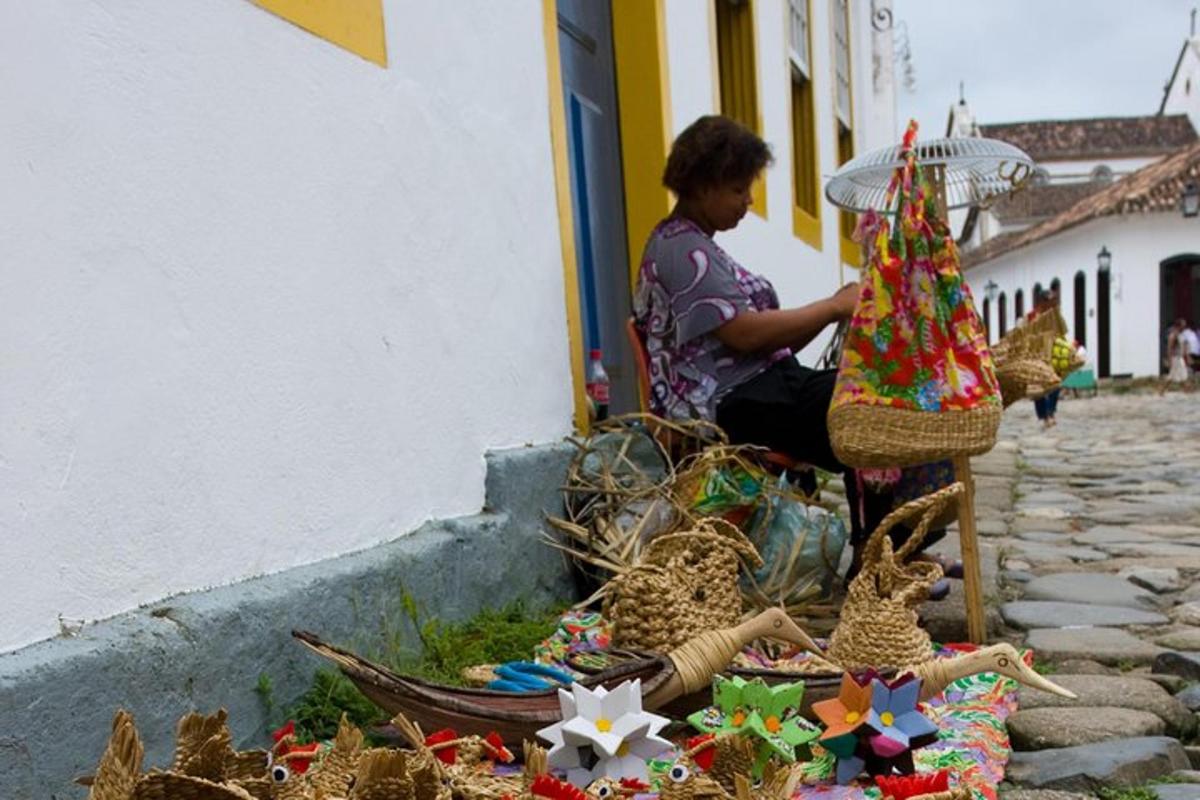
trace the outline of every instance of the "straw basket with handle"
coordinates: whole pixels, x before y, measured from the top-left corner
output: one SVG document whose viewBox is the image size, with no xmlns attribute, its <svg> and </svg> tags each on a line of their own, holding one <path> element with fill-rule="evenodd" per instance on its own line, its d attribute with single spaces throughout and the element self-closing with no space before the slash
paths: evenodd
<svg viewBox="0 0 1200 800">
<path fill-rule="evenodd" d="M 888 514 L 871 535 L 864 549 L 861 572 L 851 581 L 838 625 L 831 636 L 829 657 L 847 669 L 896 667 L 923 663 L 933 657 L 929 633 L 918 625 L 916 608 L 927 598 L 931 587 L 942 575 L 941 566 L 931 562 L 905 563 L 920 545 L 933 522 L 947 504 L 955 501 L 964 490 L 963 483 L 956 482 L 941 490 L 909 502 Z M 894 551 L 888 532 L 897 523 L 920 516 L 912 534 L 899 550 Z"/>
<path fill-rule="evenodd" d="M 833 450 L 843 463 L 856 467 L 904 466 L 984 453 L 994 445 L 1001 414 L 1000 395 L 985 337 L 969 290 L 961 275 L 953 238 L 915 156 L 916 122 L 911 122 L 901 147 L 904 159 L 888 186 L 886 205 L 895 212 L 869 218 L 874 233 L 858 301 L 846 338 L 828 419 Z"/>
<path fill-rule="evenodd" d="M 1051 366 L 1051 353 L 1054 342 L 1053 335 L 1048 333 L 1017 333 L 1024 330 L 1020 328 L 1012 334 L 1014 339 L 1002 341 L 993 351 L 996 361 L 996 373 L 1005 408 L 1018 400 L 1037 398 L 1058 387 L 1062 379 Z"/>
<path fill-rule="evenodd" d="M 659 536 L 645 547 L 637 564 L 608 583 L 603 614 L 613 625 L 613 644 L 618 647 L 666 653 L 705 631 L 734 627 L 742 616 L 742 598 L 738 583 L 740 566 L 743 560 L 755 570 L 763 564 L 758 552 L 742 532 L 729 522 L 718 518 L 705 518 L 696 523 L 692 530 Z"/>
</svg>

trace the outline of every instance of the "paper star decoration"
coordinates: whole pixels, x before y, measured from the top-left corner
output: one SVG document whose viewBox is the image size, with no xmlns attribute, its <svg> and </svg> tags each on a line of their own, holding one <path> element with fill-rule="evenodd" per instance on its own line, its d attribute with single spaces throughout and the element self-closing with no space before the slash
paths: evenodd
<svg viewBox="0 0 1200 800">
<path fill-rule="evenodd" d="M 558 691 L 563 720 L 538 731 L 538 735 L 552 745 L 548 755 L 549 766 L 567 771 L 567 781 L 582 789 L 598 778 L 631 778 L 643 781 L 649 778 L 646 761 L 673 747 L 671 742 L 656 735 L 669 723 L 669 719 L 643 710 L 640 680 L 624 682 L 610 691 L 600 687 L 589 689 L 577 683 Z"/>
<path fill-rule="evenodd" d="M 688 722 L 699 731 L 712 734 L 738 734 L 756 739 L 756 758 L 753 771 L 754 777 L 760 778 L 767 761 L 774 754 L 789 763 L 796 761 L 796 748 L 817 738 L 821 731 L 798 714 L 804 691 L 804 682 L 786 683 L 769 686 L 760 678 L 747 681 L 739 677 L 727 678 L 718 675 L 714 680 L 714 706 L 689 715 Z"/>
<path fill-rule="evenodd" d="M 912 751 L 937 739 L 938 727 L 918 709 L 921 680 L 909 674 L 887 683 L 871 672 L 858 680 L 848 672 L 844 677 L 838 697 L 813 704 L 813 710 L 827 727 L 818 742 L 837 758 L 836 779 L 841 784 L 848 783 L 865 770 L 872 775 L 890 774 L 894 771 L 909 774 L 914 771 Z"/>
</svg>

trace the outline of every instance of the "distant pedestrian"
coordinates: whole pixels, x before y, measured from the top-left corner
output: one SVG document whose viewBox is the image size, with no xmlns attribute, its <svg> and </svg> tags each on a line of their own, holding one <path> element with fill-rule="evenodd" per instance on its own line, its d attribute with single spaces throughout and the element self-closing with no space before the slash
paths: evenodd
<svg viewBox="0 0 1200 800">
<path fill-rule="evenodd" d="M 1167 351 L 1168 373 L 1160 386 L 1159 395 L 1163 394 L 1171 384 L 1177 384 L 1185 386 L 1189 383 L 1191 370 L 1191 355 L 1189 347 L 1183 334 L 1187 329 L 1187 321 L 1181 318 L 1174 322 L 1168 332 L 1166 347 Z"/>
<path fill-rule="evenodd" d="M 1185 326 L 1179 337 L 1184 345 L 1192 371 L 1192 377 L 1195 378 L 1198 370 L 1200 372 L 1200 336 L 1193 325 L 1185 322 Z"/>
<path fill-rule="evenodd" d="M 1043 428 L 1047 429 L 1056 425 L 1056 413 L 1058 401 L 1061 389 L 1057 388 L 1052 391 L 1040 397 L 1034 399 L 1035 413 Z M 1042 313 L 1057 313 L 1058 295 L 1056 291 L 1040 289 L 1035 292 L 1034 299 L 1034 307 L 1027 316 L 1026 321 L 1031 321 Z M 1065 326 L 1057 332 L 1060 336 L 1066 333 Z"/>
</svg>

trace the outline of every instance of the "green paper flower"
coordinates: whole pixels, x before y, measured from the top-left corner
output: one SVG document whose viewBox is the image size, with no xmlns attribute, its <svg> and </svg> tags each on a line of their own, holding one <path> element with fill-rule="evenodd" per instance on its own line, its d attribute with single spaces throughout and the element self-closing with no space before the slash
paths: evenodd
<svg viewBox="0 0 1200 800">
<path fill-rule="evenodd" d="M 733 734 L 752 737 L 758 741 L 756 748 L 755 777 L 761 777 L 762 769 L 771 756 L 777 756 L 789 763 L 796 761 L 796 748 L 812 741 L 820 735 L 820 729 L 798 714 L 805 688 L 803 682 L 768 685 L 759 677 L 749 681 L 739 677 L 727 678 L 718 675 L 714 680 L 714 705 L 690 715 L 687 722 L 702 733 Z"/>
</svg>

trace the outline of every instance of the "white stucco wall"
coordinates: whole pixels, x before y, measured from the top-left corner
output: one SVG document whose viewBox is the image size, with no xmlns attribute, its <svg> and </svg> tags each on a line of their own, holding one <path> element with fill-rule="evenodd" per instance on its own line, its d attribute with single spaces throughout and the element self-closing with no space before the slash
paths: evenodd
<svg viewBox="0 0 1200 800">
<path fill-rule="evenodd" d="M 1194 126 L 1200 132 L 1200 38 L 1192 38 L 1183 51 L 1183 55 L 1173 81 L 1168 88 L 1162 110 L 1164 114 L 1186 113 Z"/>
<path fill-rule="evenodd" d="M 1103 246 L 1112 253 L 1110 364 L 1112 374 L 1159 375 L 1159 340 L 1164 330 L 1160 320 L 1160 262 L 1179 254 L 1200 252 L 1200 222 L 1172 213 L 1101 218 L 967 270 L 966 277 L 981 305 L 989 279 L 1007 294 L 1008 328 L 1014 324 L 1014 291 L 1024 289 L 1026 312 L 1032 309 L 1032 287 L 1039 282 L 1048 289 L 1055 276 L 1061 281 L 1061 307 L 1069 328 L 1074 326 L 1074 280 L 1076 272 L 1083 269 L 1086 277 L 1085 294 L 1087 317 L 1086 342 L 1089 360 L 1095 368 L 1098 337 L 1096 310 L 1097 296 L 1097 255 Z M 991 303 L 992 340 L 999 338 L 998 300 Z"/>
<path fill-rule="evenodd" d="M 857 271 L 841 264 L 837 209 L 822 198 L 822 249 L 815 249 L 794 235 L 790 106 L 790 65 L 787 53 L 787 0 L 755 0 L 760 107 L 763 119 L 763 138 L 772 146 L 775 162 L 767 172 L 767 219 L 751 211 L 735 230 L 719 234 L 716 240 L 744 266 L 771 279 L 785 307 L 800 305 L 831 294 L 843 283 L 856 279 Z M 713 89 L 715 45 L 710 44 L 708 19 L 696 13 L 697 0 L 667 0 L 666 13 L 673 136 L 679 133 L 701 115 L 716 113 L 717 96 Z M 852 72 L 856 153 L 896 142 L 891 70 L 887 70 L 882 91 L 877 91 L 872 79 L 872 43 L 876 35 L 870 26 L 870 2 L 851 0 Z M 810 0 L 815 105 L 822 184 L 837 170 L 836 128 L 834 112 L 832 0 Z M 814 364 L 828 340 L 828 330 L 800 354 L 801 363 Z"/>
<path fill-rule="evenodd" d="M 540 3 L 387 1 L 388 69 L 381 69 L 241 0 L 180 5 L 152 0 L 94 3 L 43 0 L 0 7 L 0 102 L 0 364 L 0 527 L 5 543 L 0 572 L 0 651 L 56 634 L 58 617 L 96 619 L 169 595 L 313 561 L 392 539 L 430 518 L 478 512 L 483 498 L 484 452 L 489 448 L 555 440 L 570 430 L 571 400 L 559 235 L 549 138 L 545 57 Z"/>
<path fill-rule="evenodd" d="M 1064 182 L 1089 181 L 1093 170 L 1102 164 L 1108 166 L 1116 178 L 1126 175 L 1160 160 L 1163 156 L 1134 157 L 1099 159 L 1086 159 L 1038 162 L 1038 166 L 1044 168 L 1055 183 Z"/>
</svg>

